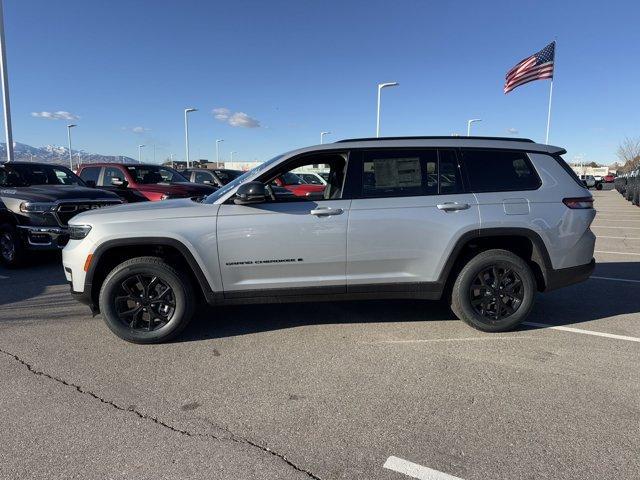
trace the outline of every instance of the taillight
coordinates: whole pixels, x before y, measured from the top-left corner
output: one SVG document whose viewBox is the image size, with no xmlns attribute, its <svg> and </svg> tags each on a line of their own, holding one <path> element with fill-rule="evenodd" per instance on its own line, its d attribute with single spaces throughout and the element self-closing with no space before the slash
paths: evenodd
<svg viewBox="0 0 640 480">
<path fill-rule="evenodd" d="M 563 198 L 563 202 L 568 208 L 573 209 L 592 209 L 594 201 L 592 197 L 577 197 L 573 198 Z"/>
</svg>

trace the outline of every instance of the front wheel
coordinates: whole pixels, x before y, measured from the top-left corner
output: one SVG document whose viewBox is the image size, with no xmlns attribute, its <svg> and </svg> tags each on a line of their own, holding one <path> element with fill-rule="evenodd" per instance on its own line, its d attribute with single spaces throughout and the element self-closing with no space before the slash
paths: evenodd
<svg viewBox="0 0 640 480">
<path fill-rule="evenodd" d="M 24 252 L 25 248 L 17 230 L 12 224 L 5 223 L 0 225 L 0 262 L 7 267 L 12 268 L 18 267 L 23 263 L 24 257 Z"/>
<path fill-rule="evenodd" d="M 536 287 L 536 283 L 531 269 L 523 259 L 509 251 L 496 249 L 482 252 L 470 260 L 464 267 L 458 276 L 453 286 L 451 307 L 456 316 L 478 330 L 489 332 L 509 331 L 526 319 L 532 309 Z"/>
<path fill-rule="evenodd" d="M 138 257 L 126 261 L 114 268 L 107 276 L 101 288 L 99 299 L 100 310 L 107 325 L 113 333 L 124 340 L 134 343 L 146 344 L 166 342 L 178 335 L 188 324 L 193 314 L 195 303 L 191 283 L 188 276 L 164 262 L 160 257 Z"/>
</svg>

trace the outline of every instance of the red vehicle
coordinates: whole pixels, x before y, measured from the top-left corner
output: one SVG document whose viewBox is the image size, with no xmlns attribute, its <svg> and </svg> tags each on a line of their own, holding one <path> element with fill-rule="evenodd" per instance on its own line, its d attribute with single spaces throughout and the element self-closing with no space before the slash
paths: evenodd
<svg viewBox="0 0 640 480">
<path fill-rule="evenodd" d="M 611 174 L 608 174 L 603 177 L 604 182 L 607 183 L 613 183 L 615 180 L 615 176 Z"/>
<path fill-rule="evenodd" d="M 324 185 L 310 184 L 306 183 L 301 177 L 292 172 L 287 172 L 273 179 L 272 184 L 278 186 L 283 187 L 290 191 L 297 196 L 305 196 L 310 193 L 319 193 L 323 192 L 325 187 Z"/>
<path fill-rule="evenodd" d="M 97 163 L 80 165 L 77 174 L 84 180 L 87 185 L 110 191 L 117 194 L 120 198 L 127 202 L 156 201 L 174 198 L 185 198 L 189 197 L 207 195 L 215 191 L 217 187 L 210 185 L 192 183 L 176 170 L 169 167 L 158 165 L 138 164 Z"/>
</svg>

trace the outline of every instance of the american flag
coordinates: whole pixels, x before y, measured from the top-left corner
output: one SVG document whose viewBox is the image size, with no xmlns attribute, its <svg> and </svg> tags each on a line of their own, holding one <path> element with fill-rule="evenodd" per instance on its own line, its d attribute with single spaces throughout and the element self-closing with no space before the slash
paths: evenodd
<svg viewBox="0 0 640 480">
<path fill-rule="evenodd" d="M 540 51 L 524 59 L 511 69 L 507 74 L 504 89 L 505 94 L 519 86 L 534 81 L 549 78 L 553 78 L 555 49 L 555 41 L 549 44 Z"/>
</svg>

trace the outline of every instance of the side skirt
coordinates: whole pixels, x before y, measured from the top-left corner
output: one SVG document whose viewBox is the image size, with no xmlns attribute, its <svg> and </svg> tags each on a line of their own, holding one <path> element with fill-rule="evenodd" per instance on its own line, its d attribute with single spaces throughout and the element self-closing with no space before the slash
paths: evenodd
<svg viewBox="0 0 640 480">
<path fill-rule="evenodd" d="M 444 285 L 438 282 L 431 282 L 427 283 L 414 283 L 359 285 L 351 287 L 330 286 L 326 287 L 308 287 L 288 289 L 270 289 L 247 291 L 233 291 L 222 293 L 213 293 L 207 296 L 207 303 L 215 305 L 264 304 L 336 301 L 383 299 L 406 299 L 439 300 L 442 296 Z"/>
</svg>

